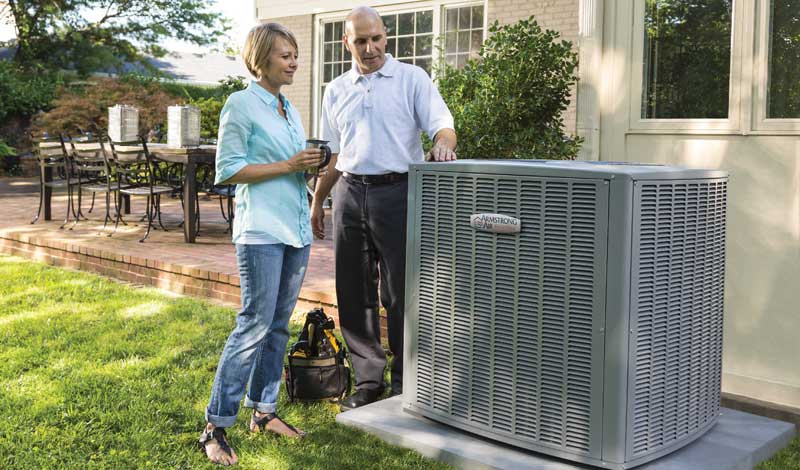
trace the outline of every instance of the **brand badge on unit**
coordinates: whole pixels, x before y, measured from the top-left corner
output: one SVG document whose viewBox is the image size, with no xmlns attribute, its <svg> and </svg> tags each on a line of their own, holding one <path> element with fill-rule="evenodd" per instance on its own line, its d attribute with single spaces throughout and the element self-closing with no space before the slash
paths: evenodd
<svg viewBox="0 0 800 470">
<path fill-rule="evenodd" d="M 519 233 L 521 229 L 521 223 L 519 219 L 501 214 L 474 214 L 470 216 L 470 224 L 474 229 L 497 233 Z"/>
</svg>

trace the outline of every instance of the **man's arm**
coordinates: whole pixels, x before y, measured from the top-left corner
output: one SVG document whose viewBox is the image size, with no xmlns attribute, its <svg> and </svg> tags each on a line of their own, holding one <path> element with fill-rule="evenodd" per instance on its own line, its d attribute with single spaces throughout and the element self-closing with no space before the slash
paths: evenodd
<svg viewBox="0 0 800 470">
<path fill-rule="evenodd" d="M 311 206 L 311 213 L 310 215 L 313 235 L 318 239 L 325 239 L 324 226 L 324 214 L 323 203 L 330 193 L 331 190 L 340 177 L 341 173 L 336 168 L 336 164 L 338 157 L 338 153 L 332 155 L 326 171 L 317 181 Z"/>
<path fill-rule="evenodd" d="M 428 153 L 425 159 L 439 162 L 442 161 L 454 161 L 457 157 L 455 151 L 457 143 L 457 137 L 454 129 L 444 128 L 437 132 L 434 138 L 434 145 Z"/>
</svg>

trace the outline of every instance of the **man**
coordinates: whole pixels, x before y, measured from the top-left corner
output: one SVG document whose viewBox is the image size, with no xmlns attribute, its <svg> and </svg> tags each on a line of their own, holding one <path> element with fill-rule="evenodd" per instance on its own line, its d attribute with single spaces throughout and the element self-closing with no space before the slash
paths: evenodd
<svg viewBox="0 0 800 470">
<path fill-rule="evenodd" d="M 333 222 L 337 294 L 341 329 L 351 354 L 356 380 L 356 392 L 341 403 L 342 409 L 351 409 L 374 402 L 384 392 L 383 372 L 387 362 L 380 340 L 378 297 L 387 311 L 389 348 L 392 354 L 391 375 L 392 394 L 402 394 L 403 327 L 405 276 L 405 248 L 408 168 L 410 163 L 422 161 L 421 130 L 433 137 L 434 144 L 427 157 L 438 162 L 455 160 L 456 137 L 452 116 L 428 75 L 421 68 L 399 62 L 384 52 L 387 42 L 385 27 L 378 12 L 368 7 L 358 7 L 351 11 L 346 20 L 343 43 L 353 56 L 355 67 L 328 84 L 323 100 L 322 132 L 333 153 L 328 173 L 318 181 L 311 210 L 312 231 L 317 238 L 324 238 L 324 212 L 322 204 L 335 183 L 339 181 L 333 200 Z"/>
</svg>

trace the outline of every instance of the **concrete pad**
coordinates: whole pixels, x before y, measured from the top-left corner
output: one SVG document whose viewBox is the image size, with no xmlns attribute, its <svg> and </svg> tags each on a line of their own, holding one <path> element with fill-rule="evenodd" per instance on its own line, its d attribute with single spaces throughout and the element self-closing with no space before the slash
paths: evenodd
<svg viewBox="0 0 800 470">
<path fill-rule="evenodd" d="M 425 456 L 442 461 L 459 468 L 515 470 L 524 469 L 547 470 L 574 470 L 594 468 L 545 455 L 518 449 L 423 418 L 402 411 L 402 397 L 397 396 L 360 408 L 338 414 L 336 421 L 345 425 L 355 427 L 377 436 L 391 444 L 415 450 Z M 717 424 L 704 435 L 692 443 L 672 453 L 636 468 L 644 470 L 747 470 L 767 459 L 790 442 L 796 432 L 793 424 L 733 410 L 722 408 Z"/>
</svg>

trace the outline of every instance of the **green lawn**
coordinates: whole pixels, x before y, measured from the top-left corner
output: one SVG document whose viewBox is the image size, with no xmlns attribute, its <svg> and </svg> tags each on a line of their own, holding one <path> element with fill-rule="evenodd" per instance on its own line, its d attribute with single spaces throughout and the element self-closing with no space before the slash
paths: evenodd
<svg viewBox="0 0 800 470">
<path fill-rule="evenodd" d="M 195 448 L 216 365 L 225 340 L 234 325 L 235 310 L 187 298 L 174 298 L 155 290 L 130 287 L 98 276 L 48 267 L 22 259 L 0 255 L 0 458 L 0 468 L 28 469 L 73 468 L 216 468 Z M 240 459 L 239 468 L 280 469 L 449 468 L 410 451 L 385 444 L 375 437 L 335 424 L 336 406 L 328 404 L 287 405 L 282 391 L 280 412 L 311 434 L 300 442 L 270 435 L 252 435 L 245 430 L 250 410 L 240 413 L 239 423 L 228 432 Z"/>
<path fill-rule="evenodd" d="M 28 469 L 73 468 L 214 468 L 195 447 L 219 354 L 234 323 L 234 310 L 187 298 L 174 298 L 155 290 L 130 287 L 98 276 L 52 268 L 23 259 L 0 255 L 0 417 L 0 468 Z M 239 468 L 286 469 L 450 468 L 409 451 L 387 445 L 375 437 L 335 424 L 336 406 L 328 404 L 288 405 L 282 390 L 280 411 L 292 422 L 311 432 L 305 440 L 293 441 L 275 436 L 252 435 L 245 430 L 249 415 L 246 411 L 228 434 L 240 458 Z M 758 469 L 763 470 L 800 470 L 800 437 Z M 293 338 L 300 326 L 294 325 Z"/>
</svg>

